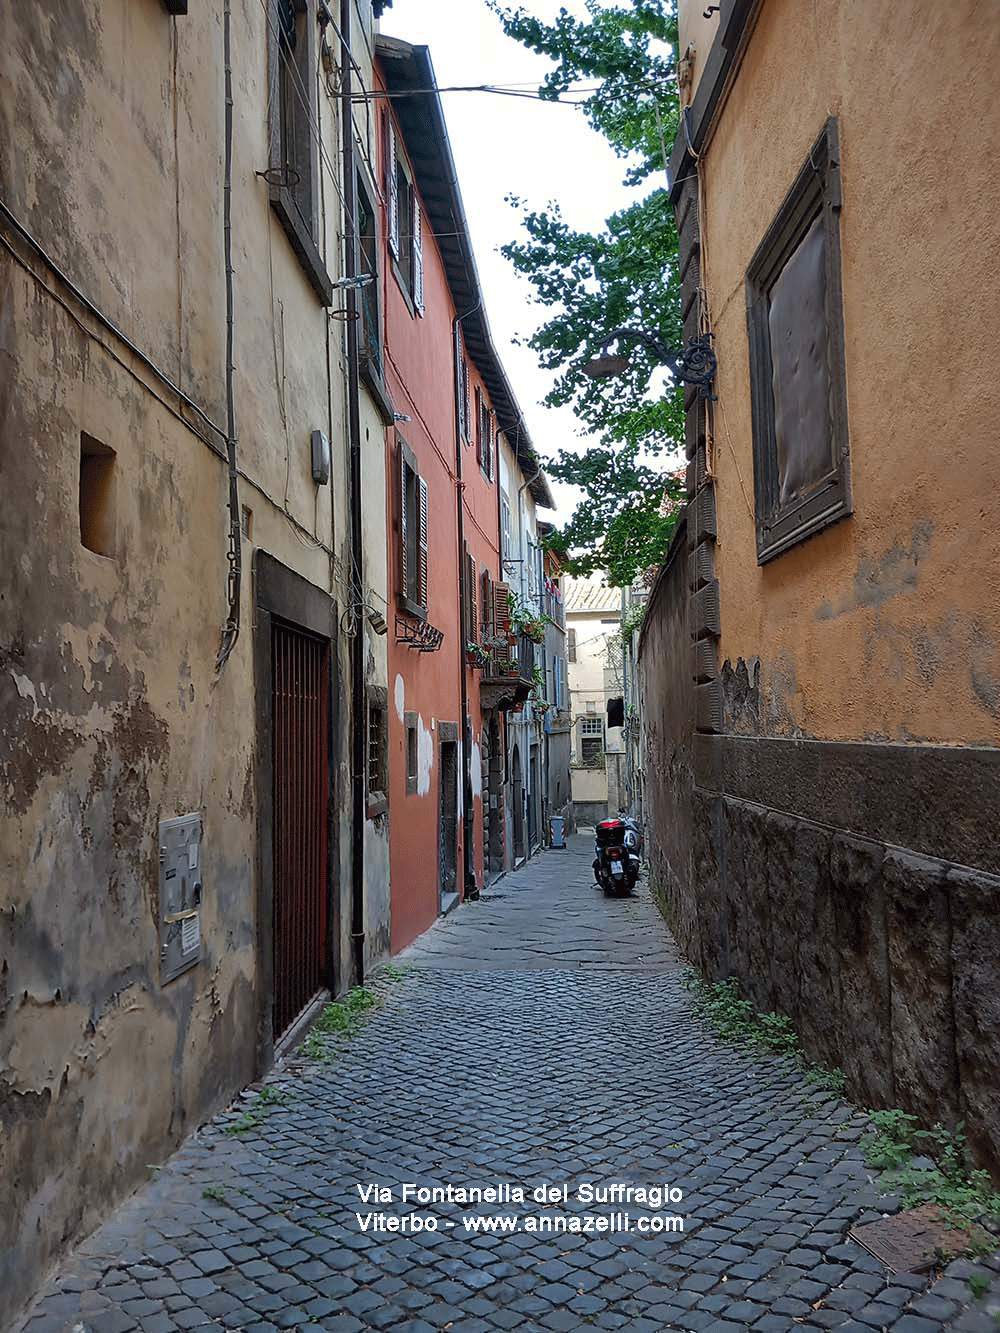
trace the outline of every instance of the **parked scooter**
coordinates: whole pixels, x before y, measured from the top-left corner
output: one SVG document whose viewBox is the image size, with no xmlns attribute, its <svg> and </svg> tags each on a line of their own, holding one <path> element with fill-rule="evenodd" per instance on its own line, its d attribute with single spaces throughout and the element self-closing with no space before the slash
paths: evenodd
<svg viewBox="0 0 1000 1333">
<path fill-rule="evenodd" d="M 606 896 L 620 896 L 629 894 L 637 882 L 641 863 L 640 857 L 641 837 L 637 823 L 629 817 L 601 821 L 596 827 L 596 843 L 593 867 L 596 881 Z"/>
</svg>

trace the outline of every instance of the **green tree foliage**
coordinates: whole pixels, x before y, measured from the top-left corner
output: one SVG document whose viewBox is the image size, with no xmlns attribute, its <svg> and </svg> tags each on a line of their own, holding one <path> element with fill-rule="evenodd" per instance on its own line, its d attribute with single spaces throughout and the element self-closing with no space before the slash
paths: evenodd
<svg viewBox="0 0 1000 1333">
<path fill-rule="evenodd" d="M 490 0 L 507 34 L 554 61 L 540 92 L 547 99 L 572 98 L 627 165 L 625 181 L 637 189 L 637 201 L 608 218 L 598 235 L 577 231 L 564 220 L 557 203 L 522 214 L 527 238 L 504 246 L 504 254 L 533 285 L 538 302 L 552 313 L 527 343 L 556 378 L 546 403 L 573 406 L 583 430 L 594 443 L 580 455 L 566 450 L 546 463 L 551 476 L 582 486 L 586 497 L 552 543 L 570 556 L 569 569 L 580 574 L 604 568 L 613 584 L 626 584 L 664 557 L 679 511 L 684 486 L 667 458 L 683 440 L 683 408 L 680 390 L 649 402 L 646 391 L 656 360 L 640 345 L 630 345 L 631 367 L 624 377 L 595 382 L 582 374 L 582 365 L 598 352 L 604 333 L 617 325 L 638 325 L 676 347 L 681 341 L 677 235 L 665 185 L 664 166 L 677 129 L 678 105 L 673 55 L 677 34 L 673 0 L 636 0 L 616 7 L 587 0 L 587 18 L 576 18 L 563 8 L 553 23 L 542 22 L 522 7 L 510 8 Z"/>
</svg>

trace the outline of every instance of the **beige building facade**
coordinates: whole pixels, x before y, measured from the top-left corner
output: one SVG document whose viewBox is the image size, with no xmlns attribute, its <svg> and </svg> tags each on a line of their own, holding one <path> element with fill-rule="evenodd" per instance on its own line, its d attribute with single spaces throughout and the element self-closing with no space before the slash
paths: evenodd
<svg viewBox="0 0 1000 1333">
<path fill-rule="evenodd" d="M 624 788 L 624 749 L 621 727 L 608 727 L 607 700 L 621 694 L 621 655 L 616 640 L 621 628 L 621 591 L 607 586 L 599 575 L 564 577 L 567 662 L 571 715 L 571 774 L 574 820 L 578 824 L 590 824 L 617 813 Z"/>
<path fill-rule="evenodd" d="M 661 833 L 653 868 L 683 944 L 711 976 L 739 975 L 758 1006 L 790 1013 L 811 1056 L 844 1067 L 851 1092 L 873 1106 L 903 1105 L 927 1122 L 964 1120 L 979 1160 L 1000 1171 L 1000 1126 L 989 1090 L 1000 1069 L 1000 1050 L 989 1034 L 999 981 L 982 943 L 998 932 L 997 778 L 1000 735 L 1000 506 L 994 485 L 1000 412 L 994 344 L 969 331 L 994 329 L 1000 313 L 995 267 L 996 175 L 984 168 L 996 130 L 995 76 L 1000 36 L 978 6 L 923 3 L 864 14 L 835 0 L 814 6 L 726 1 L 706 20 L 702 5 L 681 4 L 684 119 L 671 162 L 687 338 L 711 332 L 718 363 L 713 400 L 687 388 L 688 511 L 654 591 L 643 629 L 647 805 Z M 971 132 L 955 135 L 951 111 L 958 102 L 981 108 Z"/>
<path fill-rule="evenodd" d="M 0 1324 L 61 1247 L 81 1234 L 212 1110 L 267 1066 L 305 996 L 344 988 L 356 973 L 359 922 L 367 962 L 388 951 L 387 834 L 375 818 L 355 821 L 351 783 L 352 674 L 359 655 L 370 702 L 385 701 L 385 420 L 393 407 L 362 383 L 352 432 L 345 259 L 338 39 L 319 6 L 252 5 L 166 6 L 159 1 L 0 6 L 0 548 L 0 1118 Z M 348 6 L 357 61 L 370 64 L 372 6 Z M 361 104 L 354 137 L 361 176 L 371 152 Z M 351 498 L 351 439 L 357 442 L 365 486 Z M 242 578 L 235 600 L 230 557 L 237 537 Z"/>
</svg>

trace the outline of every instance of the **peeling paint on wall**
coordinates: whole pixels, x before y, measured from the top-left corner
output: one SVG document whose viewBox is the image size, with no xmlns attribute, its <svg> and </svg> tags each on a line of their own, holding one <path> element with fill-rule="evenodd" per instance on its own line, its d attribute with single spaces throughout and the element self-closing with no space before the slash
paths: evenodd
<svg viewBox="0 0 1000 1333">
<path fill-rule="evenodd" d="M 402 724 L 404 720 L 405 702 L 405 683 L 401 674 L 397 674 L 395 679 L 394 688 L 394 702 L 398 720 Z"/>
<path fill-rule="evenodd" d="M 480 744 L 473 740 L 471 759 L 471 786 L 473 799 L 482 797 L 482 753 Z"/>
<path fill-rule="evenodd" d="M 418 716 L 418 743 L 417 794 L 421 796 L 428 794 L 430 790 L 434 753 L 433 733 L 424 724 L 422 717 Z"/>
</svg>

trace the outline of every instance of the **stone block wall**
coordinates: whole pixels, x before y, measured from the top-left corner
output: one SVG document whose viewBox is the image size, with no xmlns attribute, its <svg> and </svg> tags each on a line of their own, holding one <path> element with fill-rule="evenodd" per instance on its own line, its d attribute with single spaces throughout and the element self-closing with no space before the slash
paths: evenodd
<svg viewBox="0 0 1000 1333">
<path fill-rule="evenodd" d="M 805 1055 L 827 1066 L 843 1068 L 851 1098 L 870 1107 L 902 1106 L 928 1126 L 938 1121 L 953 1127 L 961 1119 L 975 1158 L 1000 1180 L 1000 877 L 899 848 L 748 801 L 694 791 L 694 880 L 687 885 L 665 880 L 666 911 L 682 949 L 708 980 L 738 977 L 747 996 L 761 1011 L 777 1010 L 793 1018 Z"/>
</svg>

